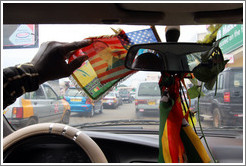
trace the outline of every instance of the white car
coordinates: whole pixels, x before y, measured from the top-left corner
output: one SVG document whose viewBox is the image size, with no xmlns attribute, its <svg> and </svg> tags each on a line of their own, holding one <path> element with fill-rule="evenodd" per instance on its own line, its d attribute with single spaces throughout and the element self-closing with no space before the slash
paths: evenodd
<svg viewBox="0 0 246 166">
<path fill-rule="evenodd" d="M 147 115 L 156 114 L 158 115 L 159 111 L 159 104 L 161 96 L 159 87 L 158 82 L 149 82 L 145 81 L 147 82 L 141 82 L 138 87 L 136 92 L 135 99 L 136 116 L 138 117 L 143 115 Z"/>
<path fill-rule="evenodd" d="M 111 92 L 107 94 L 103 99 L 103 108 L 109 108 L 107 107 L 115 109 L 119 106 L 119 98 L 116 92 Z"/>
<path fill-rule="evenodd" d="M 69 123 L 70 115 L 70 106 L 68 102 L 63 99 L 61 99 L 51 87 L 50 85 L 46 83 L 41 85 L 40 86 L 38 90 L 32 92 L 26 93 L 18 98 L 17 99 L 14 103 L 6 108 L 5 107 L 4 114 L 7 119 L 8 117 L 9 123 L 14 126 L 13 127 L 17 129 L 20 128 L 30 125 L 38 123 L 49 122 L 60 122 L 68 124 Z"/>
</svg>

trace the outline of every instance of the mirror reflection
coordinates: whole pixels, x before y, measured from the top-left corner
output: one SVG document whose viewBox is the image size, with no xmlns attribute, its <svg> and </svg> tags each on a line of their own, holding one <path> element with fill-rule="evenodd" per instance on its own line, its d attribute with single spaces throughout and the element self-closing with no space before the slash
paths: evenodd
<svg viewBox="0 0 246 166">
<path fill-rule="evenodd" d="M 210 49 L 211 49 L 211 45 L 206 45 L 194 43 L 157 43 L 153 44 L 144 44 L 132 46 L 129 50 L 126 59 L 126 64 L 125 64 L 127 68 L 132 70 L 147 71 L 155 71 L 180 72 L 191 72 L 196 66 L 200 64 L 201 60 L 201 55 Z"/>
</svg>

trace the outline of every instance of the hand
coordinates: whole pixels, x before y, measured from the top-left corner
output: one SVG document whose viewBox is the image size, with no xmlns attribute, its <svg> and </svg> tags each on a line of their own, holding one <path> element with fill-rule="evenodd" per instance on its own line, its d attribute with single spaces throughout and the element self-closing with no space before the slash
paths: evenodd
<svg viewBox="0 0 246 166">
<path fill-rule="evenodd" d="M 55 42 L 55 41 L 43 43 L 40 48 L 38 52 L 35 56 L 31 62 L 32 63 L 39 74 L 39 84 L 41 84 L 49 80 L 53 80 L 65 77 L 67 77 L 72 74 L 74 70 L 81 66 L 84 61 L 88 59 L 88 57 L 86 56 L 81 56 L 72 61 L 71 63 L 67 64 L 66 59 L 72 54 L 74 50 L 85 47 L 91 44 L 93 42 L 90 40 L 82 40 L 84 41 L 69 43 Z"/>
</svg>

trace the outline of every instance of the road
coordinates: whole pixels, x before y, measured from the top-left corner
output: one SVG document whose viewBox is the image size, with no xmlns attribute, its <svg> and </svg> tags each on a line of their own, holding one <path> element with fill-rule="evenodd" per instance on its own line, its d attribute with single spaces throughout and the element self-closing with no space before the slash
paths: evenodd
<svg viewBox="0 0 246 166">
<path fill-rule="evenodd" d="M 80 116 L 80 115 L 76 113 L 72 113 L 70 119 L 70 125 L 84 123 L 96 122 L 101 121 L 118 120 L 122 120 L 135 119 L 137 118 L 135 114 L 135 107 L 134 103 L 125 103 L 116 109 L 114 109 L 104 108 L 102 114 L 96 114 L 92 117 Z M 140 119 L 158 119 L 158 117 L 143 117 Z"/>
<path fill-rule="evenodd" d="M 134 103 L 124 103 L 124 104 L 120 106 L 116 109 L 108 109 L 104 108 L 103 111 L 104 112 L 100 114 L 96 114 L 92 117 L 90 117 L 82 116 L 76 113 L 72 113 L 70 117 L 70 121 L 69 125 L 72 125 L 84 123 L 88 123 L 104 121 L 119 120 L 139 119 L 154 120 L 159 120 L 159 117 L 155 115 L 149 115 L 138 118 L 135 113 L 135 107 Z M 208 127 L 208 124 L 204 123 L 201 125 L 204 127 Z M 198 126 L 198 123 L 197 124 Z"/>
</svg>

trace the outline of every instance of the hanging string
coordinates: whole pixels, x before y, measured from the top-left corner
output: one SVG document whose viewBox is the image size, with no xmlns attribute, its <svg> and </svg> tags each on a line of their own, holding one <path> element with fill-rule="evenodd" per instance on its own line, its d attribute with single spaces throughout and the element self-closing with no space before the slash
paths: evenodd
<svg viewBox="0 0 246 166">
<path fill-rule="evenodd" d="M 203 83 L 201 83 L 200 92 L 198 97 L 198 101 L 197 105 L 198 111 L 197 109 L 198 113 L 198 119 L 199 125 L 201 132 L 202 135 L 200 139 L 202 139 L 203 138 L 205 142 L 207 148 L 214 162 L 214 163 L 218 163 L 217 162 L 214 157 L 209 147 L 205 136 L 203 130 L 201 123 L 200 116 L 199 104 L 201 91 L 202 89 Z"/>
<path fill-rule="evenodd" d="M 188 92 L 188 90 L 184 81 L 184 79 L 181 80 L 181 81 L 185 88 L 187 93 L 187 96 L 189 100 L 189 109 L 191 105 L 191 101 L 190 96 Z"/>
<path fill-rule="evenodd" d="M 186 99 L 184 91 L 181 85 L 180 88 L 182 92 L 183 93 L 180 95 L 181 101 L 181 102 L 183 105 L 183 107 L 185 108 L 183 103 L 185 100 L 185 102 L 189 111 L 190 109 L 190 106 L 188 106 L 188 103 Z M 196 134 L 197 134 L 197 133 L 194 123 L 192 116 L 190 112 L 190 111 L 189 112 L 190 120 L 191 120 L 193 127 L 194 130 Z M 182 94 L 184 96 L 184 100 L 183 102 L 183 98 L 181 96 Z M 185 111 L 186 114 L 186 110 L 184 109 Z M 187 92 L 188 94 L 188 91 Z"/>
<path fill-rule="evenodd" d="M 181 101 L 181 102 L 185 112 L 186 115 L 187 112 L 187 107 L 185 107 L 185 106 L 182 98 L 181 87 L 179 92 Z"/>
<path fill-rule="evenodd" d="M 218 74 L 216 77 L 216 81 L 215 94 L 214 96 L 216 96 L 217 92 L 217 88 L 218 78 Z M 218 56 L 216 56 L 217 59 L 216 59 L 218 63 Z M 217 66 L 217 70 L 220 70 L 218 68 L 218 64 Z"/>
</svg>

